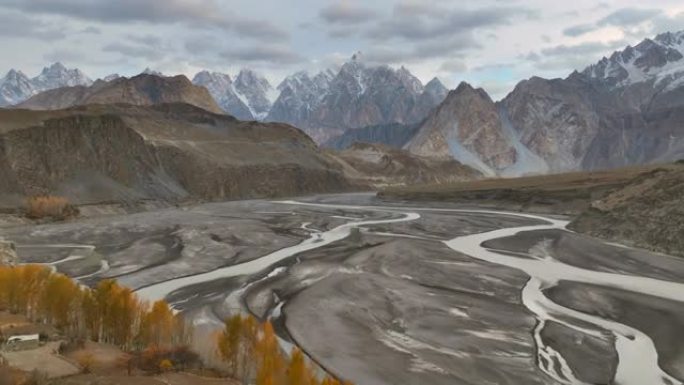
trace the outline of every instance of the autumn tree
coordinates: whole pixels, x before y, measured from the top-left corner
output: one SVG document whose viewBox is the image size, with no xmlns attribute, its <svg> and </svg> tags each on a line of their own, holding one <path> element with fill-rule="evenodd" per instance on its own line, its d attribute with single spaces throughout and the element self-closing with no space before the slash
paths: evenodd
<svg viewBox="0 0 684 385">
<path fill-rule="evenodd" d="M 251 316 L 244 316 L 237 314 L 225 320 L 223 330 L 215 336 L 218 355 L 228 366 L 229 375 L 233 377 L 242 379 L 243 383 L 247 383 L 254 374 L 255 366 L 255 351 L 258 340 L 259 327 L 257 321 Z"/>
<path fill-rule="evenodd" d="M 167 347 L 173 345 L 174 333 L 176 329 L 176 318 L 168 304 L 165 301 L 161 300 L 154 303 L 150 311 L 143 316 L 140 331 L 140 339 L 142 343 L 148 346 Z"/>
<path fill-rule="evenodd" d="M 316 376 L 315 369 L 308 364 L 306 358 L 303 353 L 299 348 L 295 347 L 291 351 L 290 360 L 286 373 L 287 379 L 286 385 L 319 385 Z"/>
<path fill-rule="evenodd" d="M 257 344 L 256 348 L 258 367 L 256 375 L 256 385 L 282 385 L 285 381 L 285 364 L 275 332 L 271 323 L 268 321 L 262 324 L 261 332 Z"/>
</svg>

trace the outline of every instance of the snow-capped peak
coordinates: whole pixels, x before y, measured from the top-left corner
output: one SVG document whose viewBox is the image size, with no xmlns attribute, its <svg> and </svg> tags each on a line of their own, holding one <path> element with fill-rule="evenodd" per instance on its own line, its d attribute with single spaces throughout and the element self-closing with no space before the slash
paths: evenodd
<svg viewBox="0 0 684 385">
<path fill-rule="evenodd" d="M 36 93 L 37 91 L 28 77 L 20 71 L 12 69 L 0 80 L 0 106 L 6 106 L 20 103 L 28 97 Z"/>
<path fill-rule="evenodd" d="M 677 86 L 683 83 L 684 71 L 684 31 L 675 33 L 664 33 L 653 39 L 645 39 L 634 47 L 628 45 L 624 50 L 614 52 L 609 59 L 605 57 L 597 63 L 586 68 L 582 73 L 590 78 L 605 82 L 616 87 L 623 87 L 652 80 L 656 84 L 667 83 L 666 87 L 671 88 L 673 84 Z"/>
<path fill-rule="evenodd" d="M 121 78 L 121 77 L 119 74 L 115 73 L 116 74 L 111 74 L 106 76 L 103 78 L 102 79 L 103 81 L 108 82 Z"/>
<path fill-rule="evenodd" d="M 58 62 L 43 69 L 40 75 L 32 79 L 33 86 L 38 90 L 41 91 L 68 86 L 77 86 L 79 85 L 88 86 L 92 84 L 92 80 L 89 78 L 78 69 L 67 69 L 62 63 Z"/>
<path fill-rule="evenodd" d="M 422 84 L 419 79 L 414 76 L 410 71 L 403 66 L 401 66 L 396 72 L 397 75 L 402 83 L 409 89 L 416 94 L 420 94 L 425 90 Z"/>
</svg>

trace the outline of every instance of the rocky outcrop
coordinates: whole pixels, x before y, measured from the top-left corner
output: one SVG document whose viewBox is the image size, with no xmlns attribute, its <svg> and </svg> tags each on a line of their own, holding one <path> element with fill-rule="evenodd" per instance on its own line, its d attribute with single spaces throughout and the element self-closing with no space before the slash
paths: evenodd
<svg viewBox="0 0 684 385">
<path fill-rule="evenodd" d="M 137 105 L 150 105 L 164 103 L 187 103 L 215 113 L 222 113 L 221 109 L 210 95 L 206 88 L 194 85 L 184 76 L 167 77 L 145 74 L 141 74 L 131 78 L 119 78 L 108 82 L 99 80 L 89 87 L 81 86 L 59 88 L 41 93 L 20 104 L 19 108 L 39 110 L 57 110 L 79 105 L 96 104 L 110 104 L 121 103 Z"/>
<path fill-rule="evenodd" d="M 113 105 L 94 105 L 54 111 L 0 110 L 0 199 L 16 202 L 16 197 L 46 194 L 62 196 L 77 204 L 90 202 L 156 200 L 178 201 L 189 198 L 219 200 L 304 194 L 318 192 L 343 191 L 349 187 L 339 165 L 320 152 L 314 142 L 299 130 L 287 125 L 239 121 L 227 115 L 215 114 L 187 104 L 163 104 L 152 106 Z"/>
<path fill-rule="evenodd" d="M 496 106 L 483 89 L 475 89 L 467 83 L 461 83 L 457 89 L 449 93 L 445 100 L 427 119 L 422 125 L 416 135 L 406 144 L 406 149 L 417 155 L 445 158 L 452 158 L 477 169 L 486 174 L 492 175 L 515 164 L 517 155 L 514 147 L 504 132 L 501 120 Z"/>
<path fill-rule="evenodd" d="M 381 144 L 357 143 L 342 151 L 329 151 L 328 153 L 341 164 L 344 171 L 348 178 L 358 186 L 370 186 L 374 188 L 379 188 L 391 186 L 403 186 L 430 183 L 430 184 L 456 182 L 475 179 L 481 176 L 479 172 L 452 159 L 438 159 L 418 156 L 401 149 L 393 148 Z"/>
<path fill-rule="evenodd" d="M 13 266 L 18 262 L 18 258 L 14 244 L 12 242 L 8 242 L 0 239 L 0 266 Z"/>
<path fill-rule="evenodd" d="M 579 77 L 565 80 L 557 79 L 550 80 L 534 77 L 518 84 L 512 93 L 507 96 L 500 104 L 505 111 L 520 140 L 525 146 L 545 160 L 550 169 L 555 171 L 582 170 L 582 161 L 599 129 L 600 116 L 594 107 L 594 100 L 599 91 Z"/>
<path fill-rule="evenodd" d="M 402 148 L 416 133 L 420 127 L 420 124 L 405 125 L 397 123 L 387 124 L 347 130 L 341 135 L 333 138 L 324 143 L 322 146 L 340 150 L 345 149 L 357 142 L 366 143 L 376 143 L 385 145 L 396 148 Z"/>
<path fill-rule="evenodd" d="M 684 164 L 670 166 L 664 166 L 636 178 L 628 184 L 593 202 L 590 207 L 575 219 L 568 227 L 573 230 L 625 244 L 673 255 L 684 257 L 684 238 L 682 234 L 684 227 Z"/>
</svg>

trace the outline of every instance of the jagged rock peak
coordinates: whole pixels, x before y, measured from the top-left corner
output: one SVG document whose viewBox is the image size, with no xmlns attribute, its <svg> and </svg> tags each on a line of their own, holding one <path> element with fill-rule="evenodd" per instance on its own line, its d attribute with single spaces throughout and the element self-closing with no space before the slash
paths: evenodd
<svg viewBox="0 0 684 385">
<path fill-rule="evenodd" d="M 241 69 L 237 76 L 235 80 L 236 85 L 257 86 L 267 90 L 272 88 L 270 82 L 264 77 L 249 69 Z"/>
<path fill-rule="evenodd" d="M 142 74 L 153 75 L 162 77 L 164 76 L 163 73 L 152 69 L 150 67 L 146 67 L 141 73 Z"/>
<path fill-rule="evenodd" d="M 92 84 L 92 80 L 85 75 L 80 69 L 68 69 L 60 62 L 56 62 L 48 67 L 44 67 L 40 75 L 32 79 L 33 86 L 40 91 L 61 87 L 82 85 L 87 86 Z"/>
<path fill-rule="evenodd" d="M 425 89 L 431 91 L 445 91 L 448 89 L 444 85 L 439 78 L 435 77 L 429 81 L 425 86 Z"/>
<path fill-rule="evenodd" d="M 670 82 L 679 76 L 684 69 L 684 31 L 674 33 L 670 32 L 658 35 L 653 39 L 646 38 L 633 47 L 628 45 L 622 51 L 616 51 L 608 57 L 604 57 L 596 63 L 586 68 L 580 73 L 588 78 L 606 84 L 611 87 L 624 87 L 653 80 L 657 82 L 663 81 Z"/>
<path fill-rule="evenodd" d="M 104 80 L 102 81 L 108 82 L 121 78 L 122 76 L 117 73 L 112 74 L 108 75 L 101 79 Z"/>
</svg>

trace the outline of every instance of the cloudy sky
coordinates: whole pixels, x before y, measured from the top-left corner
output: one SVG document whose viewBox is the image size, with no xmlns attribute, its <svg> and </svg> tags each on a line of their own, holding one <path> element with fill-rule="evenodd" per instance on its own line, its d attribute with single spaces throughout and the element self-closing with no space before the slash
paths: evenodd
<svg viewBox="0 0 684 385">
<path fill-rule="evenodd" d="M 202 68 L 234 74 L 243 66 L 259 71 L 275 84 L 291 73 L 303 69 L 311 71 L 338 66 L 358 50 L 366 62 L 406 67 L 425 82 L 437 75 L 450 88 L 464 80 L 485 88 L 497 99 L 505 95 L 518 81 L 531 76 L 564 77 L 574 69 L 580 69 L 615 50 L 661 32 L 684 30 L 684 4 L 681 0 L 641 1 L 634 0 L 612 1 L 575 0 L 563 3 L 545 0 L 377 0 L 371 1 L 335 0 L 0 0 L 0 72 L 16 68 L 33 77 L 48 63 L 60 61 L 69 67 L 79 67 L 94 79 L 113 73 L 133 75 L 148 67 L 170 74 L 182 73 L 191 76 Z"/>
</svg>

